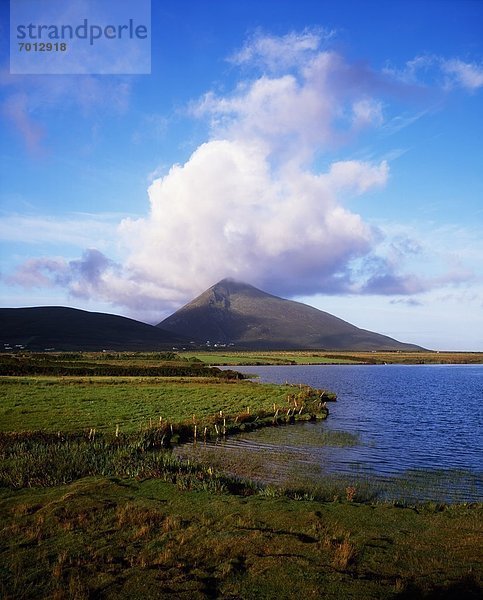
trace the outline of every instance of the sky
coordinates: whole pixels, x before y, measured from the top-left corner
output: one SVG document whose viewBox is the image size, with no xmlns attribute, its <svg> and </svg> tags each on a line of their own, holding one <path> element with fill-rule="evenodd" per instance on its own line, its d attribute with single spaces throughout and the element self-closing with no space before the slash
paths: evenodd
<svg viewBox="0 0 483 600">
<path fill-rule="evenodd" d="M 0 18 L 0 163 L 0 298 L 3 307 L 59 305 L 122 315 L 155 324 L 224 277 L 234 278 L 279 296 L 302 301 L 367 329 L 434 350 L 483 351 L 483 2 L 476 0 L 264 0 L 151 0 L 151 74 L 16 75 L 9 72 L 9 3 L 2 0 Z"/>
</svg>

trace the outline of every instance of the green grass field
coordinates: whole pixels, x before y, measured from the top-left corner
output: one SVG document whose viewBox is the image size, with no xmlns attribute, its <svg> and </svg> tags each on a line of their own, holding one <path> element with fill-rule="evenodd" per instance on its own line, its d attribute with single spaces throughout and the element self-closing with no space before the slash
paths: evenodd
<svg viewBox="0 0 483 600">
<path fill-rule="evenodd" d="M 272 408 L 274 403 L 285 405 L 288 391 L 286 386 L 262 385 L 248 381 L 229 383 L 214 379 L 186 378 L 174 380 L 170 378 L 113 378 L 95 377 L 91 378 L 65 377 L 8 377 L 0 379 L 0 431 L 25 431 L 41 429 L 54 432 L 61 431 L 73 432 L 94 428 L 100 431 L 114 432 L 118 424 L 122 433 L 132 432 L 161 418 L 173 422 L 181 422 L 196 416 L 198 420 L 221 411 L 227 413 L 238 413 L 249 407 L 254 411 Z"/>
<path fill-rule="evenodd" d="M 346 482 L 337 488 L 327 482 L 324 493 L 316 494 L 294 482 L 283 489 L 219 473 L 213 465 L 197 463 L 196 445 L 188 462 L 180 462 L 159 442 L 159 418 L 180 427 L 184 422 L 222 423 L 222 415 L 272 412 L 275 405 L 311 400 L 311 390 L 208 377 L 30 376 L 0 377 L 0 597 L 6 599 L 142 599 L 173 598 L 288 599 L 295 598 L 427 600 L 481 598 L 482 504 L 446 506 L 434 503 L 417 505 L 371 503 L 356 486 Z M 114 361 L 137 368 L 160 364 L 154 356 L 117 356 Z M 49 363 L 72 361 L 96 365 L 113 359 L 99 355 L 75 356 L 71 359 L 47 357 Z M 338 435 L 337 443 L 350 443 L 351 438 Z"/>
<path fill-rule="evenodd" d="M 303 352 L 248 352 L 236 351 L 225 353 L 214 350 L 209 352 L 202 352 L 188 353 L 192 356 L 210 365 L 280 365 L 303 364 L 357 364 L 362 361 L 350 358 L 337 358 L 324 355 L 326 354 Z"/>
<path fill-rule="evenodd" d="M 188 352 L 185 356 L 193 356 L 208 364 L 215 365 L 278 365 L 303 364 L 421 364 L 483 364 L 483 353 L 473 352 L 358 352 L 346 351 L 342 352 L 310 351 L 265 351 L 261 352 L 233 350 L 229 352 L 214 349 L 208 352 Z"/>
</svg>

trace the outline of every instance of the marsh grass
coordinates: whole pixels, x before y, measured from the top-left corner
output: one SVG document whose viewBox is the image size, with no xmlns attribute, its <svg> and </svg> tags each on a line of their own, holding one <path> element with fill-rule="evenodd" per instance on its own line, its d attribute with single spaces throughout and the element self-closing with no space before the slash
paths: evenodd
<svg viewBox="0 0 483 600">
<path fill-rule="evenodd" d="M 275 428 L 268 428 L 257 431 L 250 434 L 250 444 L 271 445 L 282 447 L 291 447 L 291 433 L 296 431 L 296 439 L 295 446 L 299 448 L 341 447 L 352 447 L 362 444 L 360 434 L 341 430 L 322 428 L 319 423 L 311 423 L 306 423 L 296 430 L 290 430 Z M 241 436 L 235 436 L 234 440 L 241 439 Z M 248 443 L 248 438 L 244 440 Z"/>
<path fill-rule="evenodd" d="M 145 354 L 125 353 L 112 354 L 108 353 L 80 353 L 0 353 L 0 376 L 27 376 L 31 375 L 54 376 L 116 376 L 173 377 L 177 376 L 202 377 L 213 377 L 223 379 L 244 379 L 241 375 L 235 371 L 212 368 L 195 358 L 182 357 L 174 353 L 153 353 L 151 357 Z"/>
<path fill-rule="evenodd" d="M 482 497 L 483 482 L 481 476 L 474 472 L 426 470 L 404 472 L 398 475 L 382 476 L 361 470 L 348 474 L 326 472 L 316 460 L 308 460 L 298 449 L 273 447 L 259 443 L 260 438 L 264 440 L 267 432 L 269 438 L 273 430 L 263 430 L 251 435 L 260 436 L 257 443 L 233 444 L 230 439 L 213 444 L 187 444 L 174 449 L 175 455 L 194 463 L 211 466 L 225 475 L 255 481 L 261 488 L 261 493 L 284 495 L 294 499 L 309 498 L 330 502 L 387 503 L 400 506 L 413 506 L 428 505 L 436 508 L 451 503 L 468 503 Z"/>
<path fill-rule="evenodd" d="M 402 506 L 428 504 L 438 510 L 450 496 L 449 488 L 445 488 L 444 498 L 433 490 L 437 477 L 425 472 L 419 474 L 419 488 L 415 486 L 414 475 L 382 480 L 376 477 L 360 476 L 323 475 L 319 467 L 309 464 L 294 464 L 289 452 L 282 456 L 260 452 L 244 453 L 241 460 L 239 454 L 217 447 L 201 444 L 181 446 L 174 453 L 157 444 L 163 439 L 158 432 L 148 431 L 111 438 L 100 434 L 90 440 L 88 435 L 58 435 L 39 432 L 30 434 L 0 435 L 0 486 L 16 489 L 64 485 L 85 477 L 97 476 L 145 479 L 151 478 L 173 483 L 180 489 L 249 495 L 259 493 L 263 495 L 334 502 L 390 502 Z M 33 507 L 22 505 L 16 507 L 20 515 L 29 513 Z M 279 464 L 276 479 L 270 479 L 269 475 L 277 470 Z M 283 463 L 293 466 L 282 470 Z M 455 490 L 462 480 L 455 480 Z M 463 477 L 463 473 L 455 473 L 454 477 Z M 32 540 L 38 533 L 31 531 Z"/>
<path fill-rule="evenodd" d="M 151 446 L 152 440 L 142 435 L 108 439 L 100 436 L 95 440 L 80 436 L 66 436 L 61 438 L 39 434 L 9 436 L 4 434 L 0 435 L 0 486 L 16 489 L 35 487 L 51 487 L 66 484 L 85 477 L 94 476 L 124 477 L 141 479 L 154 478 L 174 483 L 181 489 L 198 489 L 218 493 L 229 492 L 237 493 L 245 488 L 249 490 L 251 484 L 241 482 L 235 477 L 229 477 L 216 473 L 212 468 L 177 459 L 168 451 L 160 449 L 156 450 Z"/>
</svg>

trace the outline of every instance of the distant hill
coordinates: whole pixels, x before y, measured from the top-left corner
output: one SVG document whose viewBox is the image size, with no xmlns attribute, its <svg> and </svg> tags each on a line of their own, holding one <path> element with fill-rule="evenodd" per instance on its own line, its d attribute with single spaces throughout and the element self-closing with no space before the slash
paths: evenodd
<svg viewBox="0 0 483 600">
<path fill-rule="evenodd" d="M 228 279 L 224 279 L 206 291 L 159 324 L 159 327 L 176 334 L 186 336 L 193 340 L 210 341 L 211 344 L 234 344 L 236 348 L 255 349 L 315 349 L 340 350 L 422 350 L 419 346 L 403 343 L 389 337 L 359 328 L 330 314 L 309 306 L 268 294 L 250 285 Z"/>
<path fill-rule="evenodd" d="M 115 350 L 150 351 L 170 349 L 174 346 L 187 345 L 187 340 L 174 333 L 124 317 L 108 314 L 91 312 L 65 307 L 34 307 L 30 308 L 0 308 L 0 349 L 13 348 L 18 345 L 28 350 L 39 351 L 50 349 L 69 351 L 83 350 L 88 351 Z"/>
</svg>

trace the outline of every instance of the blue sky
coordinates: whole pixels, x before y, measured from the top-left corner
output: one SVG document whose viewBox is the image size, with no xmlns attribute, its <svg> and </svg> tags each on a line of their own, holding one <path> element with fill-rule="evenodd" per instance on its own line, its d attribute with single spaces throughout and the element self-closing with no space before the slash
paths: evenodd
<svg viewBox="0 0 483 600">
<path fill-rule="evenodd" d="M 9 75 L 8 3 L 1 5 L 1 188 L 0 229 L 2 262 L 0 283 L 2 306 L 66 305 L 124 315 L 156 323 L 224 276 L 238 278 L 277 295 L 301 300 L 362 327 L 434 349 L 483 351 L 482 234 L 483 209 L 483 3 L 478 1 L 310 1 L 152 0 L 152 75 Z"/>
</svg>

